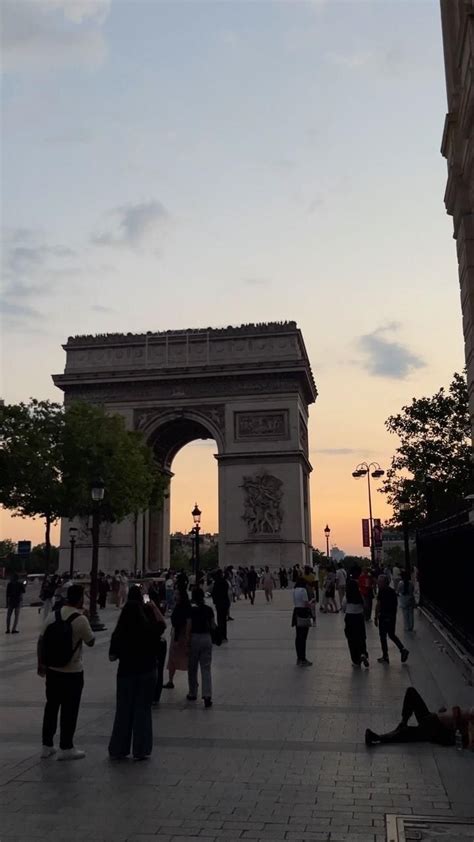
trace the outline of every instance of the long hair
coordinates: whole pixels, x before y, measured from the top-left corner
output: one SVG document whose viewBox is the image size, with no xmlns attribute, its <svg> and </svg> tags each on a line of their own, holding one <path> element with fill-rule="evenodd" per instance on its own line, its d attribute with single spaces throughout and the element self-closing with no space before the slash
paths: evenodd
<svg viewBox="0 0 474 842">
<path fill-rule="evenodd" d="M 133 600 L 125 603 L 118 619 L 116 627 L 113 634 L 119 641 L 126 640 L 133 644 L 133 642 L 138 642 L 150 627 L 149 621 L 145 613 L 143 603 Z"/>
</svg>

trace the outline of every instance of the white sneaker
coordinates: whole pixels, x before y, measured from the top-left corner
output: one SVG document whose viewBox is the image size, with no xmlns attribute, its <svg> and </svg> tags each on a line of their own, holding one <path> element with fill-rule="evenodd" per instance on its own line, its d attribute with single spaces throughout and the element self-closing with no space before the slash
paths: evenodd
<svg viewBox="0 0 474 842">
<path fill-rule="evenodd" d="M 55 748 L 51 746 L 47 746 L 43 745 L 41 753 L 41 759 L 47 759 L 52 756 L 56 753 L 56 749 Z"/>
<path fill-rule="evenodd" d="M 76 748 L 65 750 L 60 750 L 60 751 L 57 757 L 57 761 L 76 760 L 82 759 L 86 756 L 85 752 Z"/>
</svg>

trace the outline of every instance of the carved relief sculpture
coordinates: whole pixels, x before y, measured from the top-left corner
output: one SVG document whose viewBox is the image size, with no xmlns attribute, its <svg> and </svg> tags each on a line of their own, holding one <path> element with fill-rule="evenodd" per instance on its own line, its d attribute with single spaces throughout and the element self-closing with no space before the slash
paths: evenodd
<svg viewBox="0 0 474 842">
<path fill-rule="evenodd" d="M 245 495 L 244 512 L 243 518 L 246 522 L 249 536 L 258 535 L 277 535 L 281 530 L 283 515 L 281 501 L 283 496 L 282 481 L 275 476 L 265 473 L 261 473 L 253 476 L 244 476 L 242 487 Z"/>
<path fill-rule="evenodd" d="M 289 438 L 288 410 L 280 411 L 266 411 L 236 412 L 234 415 L 234 431 L 236 440 L 247 439 L 261 439 L 280 440 Z"/>
</svg>

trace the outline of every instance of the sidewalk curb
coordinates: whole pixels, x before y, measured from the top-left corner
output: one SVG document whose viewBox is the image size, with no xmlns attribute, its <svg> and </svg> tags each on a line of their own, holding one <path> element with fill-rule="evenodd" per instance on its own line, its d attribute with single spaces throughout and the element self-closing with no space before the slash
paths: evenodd
<svg viewBox="0 0 474 842">
<path fill-rule="evenodd" d="M 438 644 L 441 651 L 448 655 L 453 662 L 460 670 L 463 678 L 468 685 L 474 686 L 474 660 L 470 654 L 464 649 L 456 638 L 441 624 L 439 620 L 424 607 L 418 606 L 419 611 L 442 639 Z"/>
</svg>

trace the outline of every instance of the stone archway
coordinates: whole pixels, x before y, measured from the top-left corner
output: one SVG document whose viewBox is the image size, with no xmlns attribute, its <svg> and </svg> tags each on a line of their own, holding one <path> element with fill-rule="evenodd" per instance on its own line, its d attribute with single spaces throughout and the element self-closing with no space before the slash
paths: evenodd
<svg viewBox="0 0 474 842">
<path fill-rule="evenodd" d="M 308 407 L 318 396 L 301 332 L 293 321 L 227 328 L 156 333 L 73 337 L 64 345 L 67 356 L 64 374 L 54 376 L 54 383 L 65 392 L 65 401 L 79 399 L 104 405 L 108 410 L 122 414 L 129 428 L 141 431 L 154 449 L 162 469 L 171 472 L 172 459 L 184 445 L 198 438 L 214 438 L 217 444 L 219 499 L 219 547 L 221 564 L 285 565 L 308 562 L 311 548 L 308 440 Z M 132 568 L 135 541 L 132 521 L 112 525 L 101 547 L 101 566 L 105 571 L 117 567 Z M 159 517 L 150 512 L 140 555 L 144 552 L 146 566 L 166 567 L 169 530 L 169 503 Z M 77 559 L 81 569 L 88 569 L 91 548 L 86 544 L 77 546 Z M 61 548 L 67 553 L 67 534 Z"/>
</svg>

